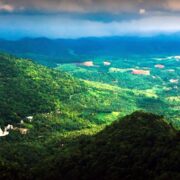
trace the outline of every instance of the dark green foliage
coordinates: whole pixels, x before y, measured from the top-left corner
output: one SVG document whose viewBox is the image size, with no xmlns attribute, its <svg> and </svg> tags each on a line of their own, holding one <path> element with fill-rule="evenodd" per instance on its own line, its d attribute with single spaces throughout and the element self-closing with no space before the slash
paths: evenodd
<svg viewBox="0 0 180 180">
<path fill-rule="evenodd" d="M 15 127 L 28 129 L 28 134 L 22 135 L 18 130 L 11 131 L 8 136 L 0 138 L 0 172 L 2 180 L 9 179 L 62 179 L 93 180 L 139 179 L 176 179 L 180 178 L 179 171 L 180 155 L 179 132 L 165 122 L 162 116 L 154 115 L 149 113 L 137 112 L 123 118 L 102 130 L 105 126 L 113 121 L 118 117 L 131 112 L 139 108 L 151 111 L 164 112 L 168 110 L 169 114 L 174 115 L 174 111 L 171 112 L 166 106 L 167 103 L 156 97 L 159 92 L 147 91 L 135 89 L 126 89 L 116 86 L 95 82 L 78 80 L 65 73 L 39 65 L 28 60 L 14 58 L 8 55 L 0 55 L 0 127 L 12 122 Z M 29 123 L 25 117 L 33 114 L 33 121 Z M 178 120 L 171 119 L 172 124 L 177 124 Z M 172 96 L 171 98 L 172 103 L 178 105 L 178 101 L 175 103 Z M 21 119 L 25 120 L 23 124 L 19 124 Z M 101 130 L 97 135 L 93 135 Z"/>
<path fill-rule="evenodd" d="M 131 115 L 125 117 L 106 128 L 101 132 L 90 139 L 85 137 L 79 141 L 75 148 L 71 150 L 67 157 L 61 154 L 57 155 L 51 160 L 43 163 L 47 165 L 43 168 L 43 171 L 38 172 L 38 175 L 44 173 L 48 168 L 48 173 L 45 173 L 44 176 L 39 176 L 39 178 L 46 179 L 73 179 L 96 180 L 136 179 L 180 179 L 180 169 L 179 165 L 180 161 L 180 137 L 177 131 L 170 126 L 166 124 L 161 116 L 140 112 L 136 112 Z"/>
</svg>

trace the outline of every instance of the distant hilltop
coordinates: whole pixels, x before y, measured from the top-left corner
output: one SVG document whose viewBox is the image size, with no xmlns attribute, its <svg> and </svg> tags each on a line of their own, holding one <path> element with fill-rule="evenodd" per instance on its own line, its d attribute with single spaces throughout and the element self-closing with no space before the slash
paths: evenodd
<svg viewBox="0 0 180 180">
<path fill-rule="evenodd" d="M 54 66 L 59 63 L 65 63 L 80 62 L 78 63 L 84 62 L 85 59 L 91 59 L 100 56 L 107 57 L 111 56 L 116 57 L 123 56 L 128 57 L 132 55 L 136 55 L 140 54 L 143 55 L 150 56 L 159 55 L 157 56 L 165 55 L 177 58 L 175 59 L 180 59 L 180 36 L 159 36 L 150 38 L 146 37 L 114 37 L 94 38 L 68 39 L 59 39 L 37 38 L 26 38 L 12 41 L 8 40 L 0 40 L 0 51 L 10 53 L 20 57 L 28 58 L 37 60 L 37 61 L 46 65 Z"/>
</svg>

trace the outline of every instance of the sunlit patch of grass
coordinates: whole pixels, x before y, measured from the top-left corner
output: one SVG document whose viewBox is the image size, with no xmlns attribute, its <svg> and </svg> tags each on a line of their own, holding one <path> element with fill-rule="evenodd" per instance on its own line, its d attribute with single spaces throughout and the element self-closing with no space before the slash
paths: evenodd
<svg viewBox="0 0 180 180">
<path fill-rule="evenodd" d="M 106 123 L 110 124 L 111 123 L 115 120 L 118 119 L 119 115 L 120 117 L 120 112 L 113 112 L 109 113 L 99 113 L 95 116 L 95 120 L 96 119 L 102 123 Z"/>
<path fill-rule="evenodd" d="M 149 98 L 158 98 L 158 95 L 157 95 L 155 90 L 153 89 L 149 89 L 145 90 L 134 90 L 132 91 L 136 94 L 135 95 L 139 96 L 137 95 L 142 95 Z"/>
<path fill-rule="evenodd" d="M 133 68 L 117 68 L 111 67 L 110 69 L 109 67 L 109 71 L 110 73 L 117 72 L 123 72 L 121 73 L 133 70 Z"/>
<path fill-rule="evenodd" d="M 123 88 L 116 86 L 111 85 L 103 83 L 90 81 L 84 80 L 84 82 L 88 85 L 90 86 L 88 87 L 93 87 L 99 89 L 112 91 L 121 93 L 125 92 L 129 93 L 130 92 L 134 94 L 136 96 L 140 96 L 140 95 L 142 96 L 154 98 L 158 98 L 158 95 L 156 94 L 156 90 L 155 88 L 151 89 L 143 90 L 139 90 L 133 89 Z"/>
<path fill-rule="evenodd" d="M 113 86 L 108 84 L 97 82 L 85 80 L 83 81 L 90 87 L 91 87 L 99 89 L 108 90 L 113 91 L 117 91 L 121 90 L 121 88 L 117 86 Z"/>
<path fill-rule="evenodd" d="M 180 96 L 171 96 L 169 97 L 168 97 L 165 99 L 171 102 L 175 102 L 180 103 Z"/>
</svg>

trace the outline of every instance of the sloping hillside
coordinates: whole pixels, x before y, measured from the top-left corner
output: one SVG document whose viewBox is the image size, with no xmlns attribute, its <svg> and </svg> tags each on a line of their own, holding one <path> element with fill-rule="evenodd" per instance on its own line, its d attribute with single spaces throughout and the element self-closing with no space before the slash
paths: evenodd
<svg viewBox="0 0 180 180">
<path fill-rule="evenodd" d="M 67 74 L 52 70 L 40 65 L 36 64 L 29 60 L 20 59 L 7 55 L 2 55 L 1 53 L 0 58 L 0 121 L 2 125 L 5 120 L 6 123 L 19 122 L 21 118 L 23 118 L 26 116 L 32 115 L 35 113 L 45 113 L 57 110 L 61 107 L 61 101 L 68 99 L 70 95 L 83 91 L 83 84 Z"/>
<path fill-rule="evenodd" d="M 180 167 L 179 169 L 180 159 L 179 153 L 180 147 L 180 138 L 179 133 L 170 126 L 166 124 L 162 117 L 155 115 L 142 112 L 136 112 L 131 115 L 125 117 L 114 123 L 92 138 L 85 137 L 80 140 L 78 145 L 70 151 L 64 158 L 60 152 L 59 156 L 55 155 L 49 163 L 43 161 L 43 164 L 49 164 L 44 168 L 48 171 L 43 178 L 46 179 L 52 178 L 69 179 L 104 180 L 114 179 L 112 180 L 124 179 L 180 179 Z"/>
<path fill-rule="evenodd" d="M 119 116 L 121 116 L 137 109 L 136 95 L 139 99 L 150 94 L 146 93 L 133 91 L 133 93 L 115 86 L 87 81 L 78 80 L 65 73 L 36 64 L 29 60 L 20 59 L 7 55 L 0 55 L 0 114 L 1 126 L 11 123 L 21 130 L 26 129 L 28 134 L 22 134 L 15 130 L 10 133 L 7 137 L 1 137 L 0 158 L 0 170 L 2 179 L 58 179 L 96 179 L 149 179 L 179 179 L 179 157 L 180 148 L 178 132 L 165 122 L 161 116 L 154 115 L 141 112 L 137 112 L 123 118 L 102 130 L 106 124 L 109 124 Z M 32 115 L 34 118 L 32 122 L 26 122 L 19 124 L 20 120 Z M 100 131 L 97 135 L 93 135 Z"/>
<path fill-rule="evenodd" d="M 46 114 L 48 119 L 54 119 L 55 115 L 47 115 L 47 113 L 56 112 L 64 112 L 68 116 L 67 120 L 74 119 L 82 119 L 98 124 L 105 124 L 113 121 L 119 116 L 130 113 L 138 109 L 135 97 L 140 98 L 139 93 L 133 93 L 105 84 L 79 80 L 74 78 L 66 73 L 37 64 L 29 60 L 16 58 L 6 54 L 1 54 L 0 57 L 0 125 L 2 126 L 11 123 L 18 123 L 27 116 L 33 116 L 37 114 Z M 70 124 L 73 124 L 71 120 Z"/>
</svg>

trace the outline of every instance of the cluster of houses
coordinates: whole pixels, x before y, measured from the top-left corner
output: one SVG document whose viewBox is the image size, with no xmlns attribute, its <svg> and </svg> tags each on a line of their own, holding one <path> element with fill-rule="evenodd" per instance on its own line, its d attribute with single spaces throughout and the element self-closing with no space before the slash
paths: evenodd
<svg viewBox="0 0 180 180">
<path fill-rule="evenodd" d="M 165 66 L 161 64 L 156 64 L 155 67 L 156 68 L 162 69 L 166 67 Z"/>
<path fill-rule="evenodd" d="M 93 61 L 86 61 L 80 64 L 80 65 L 88 67 L 94 67 L 95 65 Z M 110 66 L 111 64 L 112 63 L 108 61 L 104 61 L 103 64 L 105 66 Z"/>
<path fill-rule="evenodd" d="M 180 81 L 178 79 L 172 79 L 168 80 L 172 83 L 178 84 L 177 83 Z"/>
<path fill-rule="evenodd" d="M 8 124 L 4 129 L 4 131 L 1 127 L 0 130 L 0 137 L 4 137 L 8 135 L 9 135 L 9 134 L 11 130 L 18 131 L 22 134 L 25 135 L 28 133 L 28 129 L 26 128 L 21 128 L 12 126 L 14 125 Z M 31 122 L 33 121 L 33 116 L 29 116 L 25 118 L 26 121 Z M 24 120 L 21 120 L 20 124 L 23 124 L 24 122 Z"/>
<path fill-rule="evenodd" d="M 9 133 L 9 131 L 14 129 L 13 125 L 8 124 L 4 129 L 3 131 L 0 127 L 0 137 L 7 136 Z"/>
<path fill-rule="evenodd" d="M 141 70 L 133 69 L 132 72 L 132 74 L 137 75 L 150 75 L 150 71 L 148 70 Z"/>
</svg>

